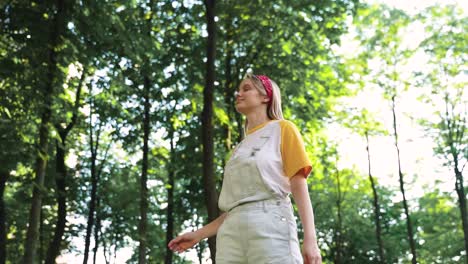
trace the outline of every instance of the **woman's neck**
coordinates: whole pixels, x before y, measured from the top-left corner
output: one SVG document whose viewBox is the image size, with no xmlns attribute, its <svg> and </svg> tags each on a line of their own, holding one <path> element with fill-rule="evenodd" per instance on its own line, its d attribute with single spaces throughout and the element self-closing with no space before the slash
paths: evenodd
<svg viewBox="0 0 468 264">
<path fill-rule="evenodd" d="M 259 114 L 261 113 L 251 113 L 246 116 L 248 122 L 247 131 L 255 127 L 271 120 L 265 113 Z"/>
</svg>

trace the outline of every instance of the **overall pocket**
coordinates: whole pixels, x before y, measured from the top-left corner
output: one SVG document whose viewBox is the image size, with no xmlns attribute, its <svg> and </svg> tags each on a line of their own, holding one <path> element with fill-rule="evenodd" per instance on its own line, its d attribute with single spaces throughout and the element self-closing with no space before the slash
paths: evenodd
<svg viewBox="0 0 468 264">
<path fill-rule="evenodd" d="M 236 201 L 246 198 L 255 194 L 260 190 L 260 184 L 262 184 L 259 172 L 254 159 L 248 158 L 240 158 L 234 162 L 226 169 L 230 170 L 226 172 L 227 179 L 228 179 L 232 197 L 231 198 Z"/>
</svg>

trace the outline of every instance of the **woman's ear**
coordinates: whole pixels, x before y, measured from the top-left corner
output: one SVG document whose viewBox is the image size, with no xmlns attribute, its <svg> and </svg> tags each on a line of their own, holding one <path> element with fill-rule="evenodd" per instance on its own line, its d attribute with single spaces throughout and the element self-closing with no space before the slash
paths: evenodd
<svg viewBox="0 0 468 264">
<path fill-rule="evenodd" d="M 271 99 L 269 98 L 267 97 L 269 96 L 263 96 L 263 101 L 261 102 L 265 103 L 269 103 Z"/>
</svg>

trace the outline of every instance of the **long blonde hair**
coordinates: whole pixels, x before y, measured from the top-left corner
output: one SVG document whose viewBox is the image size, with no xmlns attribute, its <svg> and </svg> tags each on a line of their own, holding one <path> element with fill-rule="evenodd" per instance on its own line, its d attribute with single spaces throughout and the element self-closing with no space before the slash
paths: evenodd
<svg viewBox="0 0 468 264">
<path fill-rule="evenodd" d="M 279 87 L 274 81 L 270 79 L 272 86 L 272 97 L 270 102 L 267 107 L 267 116 L 272 120 L 282 120 L 284 119 L 282 111 L 281 102 L 281 96 Z M 265 88 L 262 83 L 255 75 L 249 72 L 244 76 L 244 80 L 249 79 L 252 83 L 255 88 L 259 91 L 259 93 L 265 96 L 267 95 Z M 244 125 L 244 134 L 246 131 L 248 123 L 247 118 Z"/>
</svg>

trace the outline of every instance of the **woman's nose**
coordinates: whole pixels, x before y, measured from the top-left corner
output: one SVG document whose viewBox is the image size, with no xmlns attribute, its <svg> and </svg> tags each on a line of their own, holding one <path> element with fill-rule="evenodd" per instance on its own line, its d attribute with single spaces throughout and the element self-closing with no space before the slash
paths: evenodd
<svg viewBox="0 0 468 264">
<path fill-rule="evenodd" d="M 235 91 L 234 93 L 234 97 L 237 98 L 240 94 L 240 92 L 239 91 Z"/>
</svg>

